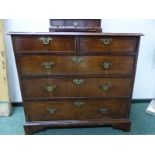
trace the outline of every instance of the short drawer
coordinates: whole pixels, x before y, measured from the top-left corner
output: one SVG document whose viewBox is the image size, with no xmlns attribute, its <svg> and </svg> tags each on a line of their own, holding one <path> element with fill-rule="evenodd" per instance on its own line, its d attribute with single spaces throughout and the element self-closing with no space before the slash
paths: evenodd
<svg viewBox="0 0 155 155">
<path fill-rule="evenodd" d="M 108 99 L 106 100 L 75 100 L 69 101 L 71 100 L 65 101 L 48 101 L 44 102 L 42 101 L 30 102 L 26 102 L 24 107 L 26 111 L 27 117 L 29 121 L 43 121 L 62 120 L 73 120 L 92 119 L 104 119 L 123 118 L 128 117 L 130 101 L 127 99 Z"/>
<path fill-rule="evenodd" d="M 23 75 L 66 75 L 70 74 L 93 75 L 132 75 L 134 66 L 134 57 L 130 56 L 55 56 L 47 55 L 49 56 L 43 55 L 23 55 L 19 57 L 18 62 L 19 70 L 22 76 Z"/>
<path fill-rule="evenodd" d="M 74 57 L 68 56 L 60 56 L 42 55 L 23 55 L 19 57 L 18 62 L 19 70 L 22 76 L 23 75 L 53 75 L 70 74 L 77 74 L 78 68 L 78 64 L 74 63 Z"/>
<path fill-rule="evenodd" d="M 83 52 L 133 52 L 137 51 L 137 47 L 138 39 L 137 37 L 127 37 L 123 36 L 117 37 L 103 36 L 89 36 L 85 37 L 81 37 L 80 40 L 80 51 Z"/>
<path fill-rule="evenodd" d="M 67 52 L 71 51 L 71 52 L 75 51 L 75 38 L 71 36 L 33 36 L 35 35 L 30 36 L 29 34 L 29 36 L 23 35 L 25 36 L 20 35 L 22 36 L 14 36 L 12 37 L 13 41 L 13 45 L 15 53 L 16 52 L 25 51 L 29 52 L 36 51 L 56 51 L 54 52 L 63 51 Z"/>
<path fill-rule="evenodd" d="M 26 98 L 36 98 L 36 99 L 41 98 L 45 98 L 64 97 L 78 97 L 76 96 L 83 97 L 121 97 L 123 96 L 128 97 L 131 95 L 132 87 L 132 80 L 129 78 L 25 78 L 23 79 L 22 80 L 22 87 L 24 92 L 23 97 Z"/>
</svg>

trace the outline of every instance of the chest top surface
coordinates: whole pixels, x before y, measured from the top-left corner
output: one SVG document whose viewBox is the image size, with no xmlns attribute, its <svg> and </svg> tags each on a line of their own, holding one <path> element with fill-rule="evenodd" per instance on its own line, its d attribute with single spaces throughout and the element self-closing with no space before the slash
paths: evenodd
<svg viewBox="0 0 155 155">
<path fill-rule="evenodd" d="M 59 36 L 66 35 L 81 36 L 143 36 L 143 34 L 141 33 L 89 33 L 73 32 L 10 32 L 7 34 L 12 35 L 55 35 L 57 36 L 61 35 Z"/>
</svg>

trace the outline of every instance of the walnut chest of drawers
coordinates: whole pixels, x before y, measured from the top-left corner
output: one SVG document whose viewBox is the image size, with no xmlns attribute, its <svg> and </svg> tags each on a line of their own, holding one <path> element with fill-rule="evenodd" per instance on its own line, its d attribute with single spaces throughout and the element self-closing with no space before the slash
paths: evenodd
<svg viewBox="0 0 155 155">
<path fill-rule="evenodd" d="M 24 127 L 26 135 L 48 128 L 58 127 L 107 126 L 111 126 L 129 132 L 131 123 L 129 117 L 132 93 L 135 75 L 138 52 L 141 34 L 135 33 L 89 33 L 67 32 L 49 32 L 47 33 L 10 33 L 12 40 L 17 66 L 20 82 L 20 83 L 26 120 Z"/>
</svg>

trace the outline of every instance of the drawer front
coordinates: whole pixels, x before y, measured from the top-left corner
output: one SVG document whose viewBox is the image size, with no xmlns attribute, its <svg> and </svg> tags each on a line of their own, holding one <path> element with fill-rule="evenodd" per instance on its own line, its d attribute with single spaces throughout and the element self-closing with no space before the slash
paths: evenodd
<svg viewBox="0 0 155 155">
<path fill-rule="evenodd" d="M 137 41 L 138 41 L 137 37 L 112 37 L 106 36 L 108 37 L 93 36 L 90 36 L 86 37 L 81 37 L 80 40 L 80 51 L 83 52 L 135 52 L 137 49 Z"/>
<path fill-rule="evenodd" d="M 57 75 L 66 74 L 77 74 L 78 68 L 77 64 L 72 61 L 74 61 L 73 57 L 69 56 L 62 56 L 40 55 L 23 55 L 25 56 L 20 56 L 19 60 L 18 58 L 19 68 L 21 75 L 48 75 L 59 74 Z"/>
<path fill-rule="evenodd" d="M 125 96 L 129 97 L 131 95 L 132 87 L 132 80 L 129 78 L 86 78 L 84 79 L 82 84 L 78 86 L 78 96 L 83 97 L 90 97 L 94 96 L 99 97 L 116 97 L 114 96 L 120 97 Z M 82 81 L 82 78 L 81 79 Z"/>
<path fill-rule="evenodd" d="M 18 52 L 21 51 L 28 51 L 26 52 L 35 51 L 64 51 L 68 52 L 71 51 L 75 51 L 75 38 L 71 36 L 13 36 L 13 44 L 14 50 Z"/>
<path fill-rule="evenodd" d="M 25 78 L 23 79 L 22 80 L 22 86 L 24 93 L 24 98 L 39 98 L 62 97 L 76 97 L 77 93 L 77 86 L 73 83 L 73 79 L 69 78 L 55 79 L 57 78 Z"/>
<path fill-rule="evenodd" d="M 94 75 L 98 74 L 103 75 L 114 75 L 118 74 L 125 75 L 132 75 L 134 63 L 134 57 L 128 56 L 77 56 L 55 56 L 47 55 L 49 56 L 43 55 L 25 55 L 20 57 L 18 60 L 19 66 L 19 68 L 21 75 L 51 75 L 58 74 L 56 75 L 66 74 L 78 74 L 87 75 L 91 74 Z"/>
<path fill-rule="evenodd" d="M 134 63 L 134 57 L 120 56 L 83 56 L 85 57 L 81 57 L 81 61 L 78 66 L 78 73 L 84 75 L 90 74 L 95 75 L 95 74 L 104 75 L 132 75 L 133 71 Z"/>
<path fill-rule="evenodd" d="M 108 119 L 115 118 L 123 118 L 128 116 L 129 108 L 129 103 L 130 103 L 128 99 L 116 99 L 114 100 L 111 99 L 107 100 L 86 100 L 76 101 L 78 100 L 70 101 L 50 101 L 42 102 L 44 101 L 37 102 L 39 101 L 33 102 L 26 102 L 25 104 L 25 108 L 28 118 L 29 121 L 43 121 L 62 120 L 73 120 L 92 119 L 105 119 L 110 118 Z"/>
<path fill-rule="evenodd" d="M 26 102 L 25 104 L 25 108 L 29 121 L 43 121 L 60 120 L 70 120 L 76 118 L 78 118 L 78 108 L 77 108 L 73 105 L 71 101 L 42 101 L 38 102 Z"/>
<path fill-rule="evenodd" d="M 106 99 L 102 100 L 81 100 L 82 104 L 83 103 L 79 108 L 79 119 L 102 119 L 119 118 L 123 118 L 128 116 L 130 101 L 127 99 Z"/>
<path fill-rule="evenodd" d="M 27 78 L 22 80 L 22 84 L 24 91 L 24 96 L 22 97 L 29 98 L 38 98 L 59 97 L 78 97 L 76 96 L 83 97 L 94 97 L 92 96 L 98 97 L 102 97 L 129 96 L 131 95 L 132 81 L 131 79 L 127 78 L 58 78 L 60 79 L 52 78 Z"/>
</svg>

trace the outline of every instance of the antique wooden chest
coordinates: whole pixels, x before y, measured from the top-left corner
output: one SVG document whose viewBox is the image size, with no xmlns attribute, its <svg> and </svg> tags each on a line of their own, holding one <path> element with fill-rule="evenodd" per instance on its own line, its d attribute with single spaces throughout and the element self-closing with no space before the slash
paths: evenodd
<svg viewBox="0 0 155 155">
<path fill-rule="evenodd" d="M 24 126 L 26 135 L 48 128 L 59 127 L 105 126 L 106 125 L 126 131 L 130 131 L 130 125 L 129 114 L 130 110 L 132 93 L 135 75 L 137 59 L 141 34 L 137 33 L 91 33 L 69 32 L 49 32 L 45 33 L 10 33 L 12 40 L 17 66 L 23 100 L 26 122 Z"/>
</svg>

